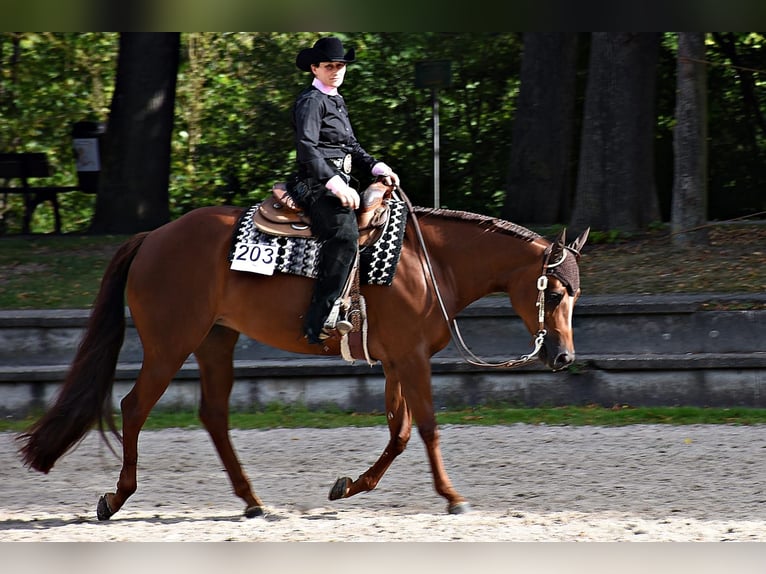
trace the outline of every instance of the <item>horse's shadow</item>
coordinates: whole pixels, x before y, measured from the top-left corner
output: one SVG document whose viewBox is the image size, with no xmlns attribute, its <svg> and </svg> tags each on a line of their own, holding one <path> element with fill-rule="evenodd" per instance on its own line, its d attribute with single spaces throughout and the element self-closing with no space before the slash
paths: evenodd
<svg viewBox="0 0 766 574">
<path fill-rule="evenodd" d="M 32 519 L 14 519 L 0 520 L 0 531 L 6 531 L 26 529 L 52 529 L 85 524 L 101 524 L 107 527 L 113 524 L 125 524 L 136 523 L 158 525 L 168 525 L 213 522 L 239 522 L 253 519 L 247 519 L 241 514 L 226 516 L 217 515 L 213 516 L 173 516 L 131 517 L 117 518 L 107 521 L 101 521 L 96 517 L 79 516 L 69 519 L 58 518 Z M 269 514 L 259 519 L 268 522 L 278 522 L 286 519 L 287 517 L 273 514 Z"/>
<path fill-rule="evenodd" d="M 168 525 L 202 523 L 211 522 L 238 522 L 258 520 L 270 523 L 274 523 L 289 519 L 286 512 L 275 510 L 266 512 L 264 516 L 255 519 L 247 518 L 242 514 L 199 516 L 133 516 L 119 517 L 106 521 L 101 521 L 95 516 L 85 516 L 79 515 L 69 519 L 53 517 L 49 518 L 13 519 L 0 520 L 0 532 L 27 529 L 52 529 L 85 524 L 100 524 L 106 527 L 113 524 L 137 524 Z M 338 520 L 337 512 L 326 512 L 319 514 L 304 514 L 299 517 L 306 520 Z"/>
</svg>

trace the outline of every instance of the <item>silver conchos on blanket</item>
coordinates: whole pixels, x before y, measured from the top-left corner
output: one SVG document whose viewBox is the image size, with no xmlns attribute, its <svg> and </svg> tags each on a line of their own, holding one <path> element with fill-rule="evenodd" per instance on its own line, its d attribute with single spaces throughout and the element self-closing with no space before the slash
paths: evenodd
<svg viewBox="0 0 766 574">
<path fill-rule="evenodd" d="M 253 222 L 253 215 L 259 206 L 255 205 L 244 212 L 236 226 L 229 257 L 232 269 L 270 275 L 274 272 L 278 272 L 315 278 L 318 272 L 317 263 L 320 243 L 315 237 L 293 237 L 277 236 L 265 233 L 256 228 Z M 390 285 L 393 280 L 401 251 L 406 220 L 406 208 L 403 201 L 393 198 L 389 198 L 390 215 L 378 240 L 360 250 L 360 280 L 362 284 Z"/>
</svg>

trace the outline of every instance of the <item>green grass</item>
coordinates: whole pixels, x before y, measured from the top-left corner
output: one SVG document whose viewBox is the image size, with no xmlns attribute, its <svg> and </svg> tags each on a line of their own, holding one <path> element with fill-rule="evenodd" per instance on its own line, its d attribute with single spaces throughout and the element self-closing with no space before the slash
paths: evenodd
<svg viewBox="0 0 766 574">
<path fill-rule="evenodd" d="M 95 297 L 103 274 L 113 254 L 127 236 L 68 236 L 40 236 L 17 238 L 0 238 L 0 309 L 90 308 Z"/>
<path fill-rule="evenodd" d="M 484 406 L 442 411 L 437 414 L 438 424 L 503 425 L 522 424 L 561 426 L 622 426 L 634 424 L 665 424 L 676 425 L 699 424 L 724 424 L 745 425 L 766 424 L 766 409 L 745 408 L 653 407 L 619 407 L 607 408 L 595 406 L 576 407 L 522 408 L 495 406 Z M 310 410 L 304 407 L 273 405 L 260 412 L 236 412 L 231 414 L 229 427 L 237 429 L 304 428 L 327 428 L 384 426 L 387 418 L 381 413 L 354 413 L 337 410 Z M 144 428 L 151 430 L 170 428 L 202 428 L 196 413 L 157 411 L 151 414 Z M 35 419 L 0 419 L 0 431 L 20 431 L 26 429 Z"/>
</svg>

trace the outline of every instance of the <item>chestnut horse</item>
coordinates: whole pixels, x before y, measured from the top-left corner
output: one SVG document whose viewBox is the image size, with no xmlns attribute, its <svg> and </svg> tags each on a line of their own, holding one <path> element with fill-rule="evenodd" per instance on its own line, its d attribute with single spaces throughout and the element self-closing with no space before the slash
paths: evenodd
<svg viewBox="0 0 766 574">
<path fill-rule="evenodd" d="M 246 502 L 246 517 L 264 515 L 264 504 L 252 489 L 233 448 L 228 431 L 229 399 L 233 384 L 233 352 L 240 333 L 281 350 L 305 354 L 340 355 L 339 342 L 329 338 L 324 345 L 310 345 L 302 335 L 302 312 L 309 306 L 313 279 L 280 273 L 270 276 L 231 270 L 227 261 L 234 227 L 244 210 L 232 207 L 199 208 L 153 231 L 136 235 L 119 248 L 107 268 L 86 329 L 66 379 L 50 409 L 19 438 L 24 464 L 45 473 L 97 423 L 103 433 L 105 424 L 119 437 L 113 418 L 112 384 L 125 329 L 125 297 L 143 348 L 143 362 L 135 384 L 122 400 L 122 466 L 115 492 L 100 497 L 96 516 L 105 521 L 118 511 L 137 488 L 138 434 L 152 409 L 190 353 L 198 360 L 201 382 L 200 419 L 210 435 L 230 479 L 234 493 Z M 569 365 L 575 357 L 571 321 L 573 307 L 579 295 L 579 274 L 576 263 L 588 232 L 566 246 L 562 234 L 552 243 L 527 229 L 502 220 L 463 212 L 417 208 L 408 218 L 400 260 L 391 286 L 362 285 L 367 307 L 370 355 L 382 364 L 385 375 L 385 409 L 390 438 L 378 460 L 356 480 L 340 477 L 330 491 L 331 501 L 374 489 L 391 463 L 404 450 L 410 438 L 413 417 L 426 448 L 436 491 L 447 500 L 450 514 L 468 511 L 468 503 L 453 487 L 442 462 L 432 397 L 430 358 L 450 342 L 451 322 L 464 307 L 490 293 L 505 292 L 530 333 L 537 336 L 540 360 L 556 371 Z M 566 272 L 555 266 L 568 256 L 570 263 Z"/>
</svg>

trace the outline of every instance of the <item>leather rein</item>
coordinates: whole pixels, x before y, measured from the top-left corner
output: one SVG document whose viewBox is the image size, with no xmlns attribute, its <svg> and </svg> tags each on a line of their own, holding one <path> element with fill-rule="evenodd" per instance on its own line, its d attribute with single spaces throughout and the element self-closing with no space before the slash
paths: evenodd
<svg viewBox="0 0 766 574">
<path fill-rule="evenodd" d="M 404 201 L 411 216 L 418 240 L 424 259 L 426 269 L 443 316 L 448 325 L 452 339 L 455 341 L 458 350 L 466 362 L 475 366 L 497 368 L 512 368 L 527 364 L 537 357 L 543 345 L 547 331 L 544 327 L 545 305 L 545 292 L 548 282 L 547 271 L 560 265 L 568 255 L 568 248 L 563 249 L 563 254 L 559 260 L 553 263 L 549 263 L 552 252 L 552 247 L 546 250 L 541 273 L 537 280 L 537 287 L 538 293 L 536 305 L 538 312 L 538 328 L 534 341 L 533 351 L 518 358 L 500 362 L 488 362 L 475 355 L 466 345 L 460 332 L 456 319 L 450 319 L 436 279 L 425 242 L 412 203 L 399 187 L 398 192 Z"/>
</svg>

